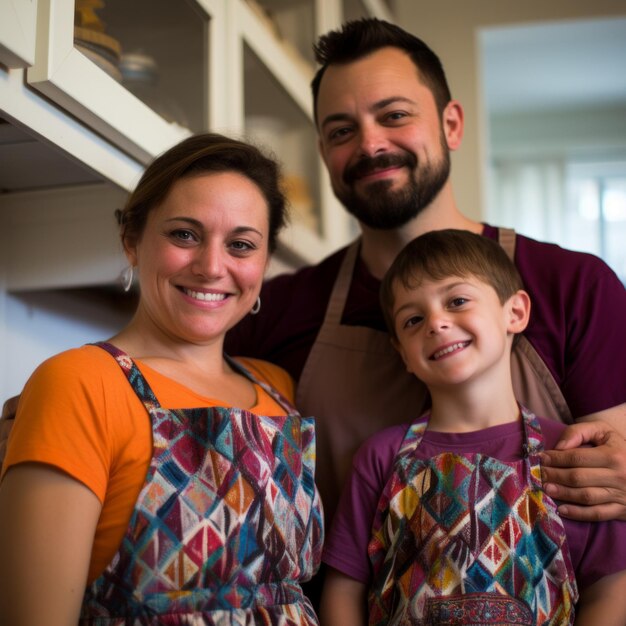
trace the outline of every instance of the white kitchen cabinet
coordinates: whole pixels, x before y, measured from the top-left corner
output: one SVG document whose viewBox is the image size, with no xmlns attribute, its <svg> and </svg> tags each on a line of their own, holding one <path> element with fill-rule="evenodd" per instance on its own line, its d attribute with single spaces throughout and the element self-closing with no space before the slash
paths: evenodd
<svg viewBox="0 0 626 626">
<path fill-rule="evenodd" d="M 282 163 L 293 210 L 291 225 L 281 239 L 281 249 L 292 263 L 314 262 L 346 242 L 354 234 L 354 223 L 335 202 L 317 152 L 315 129 L 312 120 L 310 85 L 315 69 L 311 47 L 316 34 L 338 25 L 344 15 L 353 18 L 372 13 L 390 19 L 387 3 L 375 0 L 132 0 L 5 0 L 2 5 L 5 14 L 9 5 L 32 30 L 36 22 L 36 46 L 23 46 L 21 67 L 0 66 L 0 116 L 36 139 L 59 150 L 60 156 L 92 173 L 95 181 L 110 182 L 128 192 L 134 186 L 146 162 L 191 133 L 209 129 L 253 139 L 270 148 Z M 0 30 L 0 50 L 18 50 L 4 23 Z"/>
</svg>

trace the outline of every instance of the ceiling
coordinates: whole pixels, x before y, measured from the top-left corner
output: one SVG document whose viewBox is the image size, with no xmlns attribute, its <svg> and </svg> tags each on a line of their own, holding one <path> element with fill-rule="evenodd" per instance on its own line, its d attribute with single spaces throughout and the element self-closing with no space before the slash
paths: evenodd
<svg viewBox="0 0 626 626">
<path fill-rule="evenodd" d="M 486 105 L 492 114 L 550 109 L 626 105 L 626 17 L 618 18 L 546 23 L 531 25 L 489 28 L 482 30 L 480 35 Z"/>
</svg>

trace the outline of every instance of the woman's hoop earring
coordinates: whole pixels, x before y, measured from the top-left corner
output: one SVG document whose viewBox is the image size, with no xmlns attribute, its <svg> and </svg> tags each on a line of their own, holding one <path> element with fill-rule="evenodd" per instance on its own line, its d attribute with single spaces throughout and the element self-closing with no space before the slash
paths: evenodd
<svg viewBox="0 0 626 626">
<path fill-rule="evenodd" d="M 134 266 L 130 265 L 122 272 L 122 286 L 124 291 L 127 292 L 130 290 L 133 283 L 134 273 Z"/>
<path fill-rule="evenodd" d="M 261 299 L 259 295 L 254 305 L 250 311 L 251 314 L 254 315 L 258 314 L 261 308 Z"/>
</svg>

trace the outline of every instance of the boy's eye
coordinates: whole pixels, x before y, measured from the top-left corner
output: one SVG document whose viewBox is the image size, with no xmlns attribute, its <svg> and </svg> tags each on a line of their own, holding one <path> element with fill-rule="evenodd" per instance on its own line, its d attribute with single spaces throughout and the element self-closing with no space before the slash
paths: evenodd
<svg viewBox="0 0 626 626">
<path fill-rule="evenodd" d="M 451 300 L 450 305 L 453 307 L 459 307 L 468 302 L 468 299 L 464 297 L 456 297 Z"/>
<path fill-rule="evenodd" d="M 414 315 L 407 319 L 404 324 L 404 328 L 410 328 L 420 323 L 423 321 L 423 317 L 418 315 Z"/>
</svg>

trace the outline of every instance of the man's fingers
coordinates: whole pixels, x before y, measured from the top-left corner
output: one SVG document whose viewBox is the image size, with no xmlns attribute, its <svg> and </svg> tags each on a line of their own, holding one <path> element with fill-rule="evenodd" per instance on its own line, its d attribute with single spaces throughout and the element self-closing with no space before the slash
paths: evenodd
<svg viewBox="0 0 626 626">
<path fill-rule="evenodd" d="M 577 489 L 588 487 L 593 487 L 623 490 L 625 486 L 618 476 L 613 472 L 607 469 L 599 468 L 567 468 L 545 467 L 541 468 L 542 480 L 545 488 L 547 484 L 556 484 L 562 487 L 567 487 Z"/>
<path fill-rule="evenodd" d="M 623 440 L 611 425 L 600 420 L 580 422 L 569 426 L 565 429 L 556 445 L 556 450 L 565 450 L 575 448 L 584 444 L 601 445 L 609 442 L 609 440 L 621 439 L 623 445 Z"/>
<path fill-rule="evenodd" d="M 619 470 L 623 465 L 626 472 L 626 446 L 620 447 L 614 447 L 606 444 L 598 447 L 576 448 L 572 450 L 551 450 L 541 453 L 541 463 L 543 467 L 580 468 L 584 469 L 589 468 L 609 468 L 613 470 Z"/>
<path fill-rule="evenodd" d="M 626 521 L 626 506 L 616 503 L 604 504 L 593 506 L 581 506 L 569 504 L 558 505 L 558 513 L 564 517 L 586 522 L 594 522 L 614 520 L 619 520 Z"/>
<path fill-rule="evenodd" d="M 546 493 L 555 500 L 570 502 L 581 505 L 588 506 L 611 503 L 612 502 L 626 504 L 626 493 L 621 489 L 619 485 L 609 485 L 609 480 L 581 480 L 581 481 L 561 479 L 557 481 L 546 481 L 543 486 Z"/>
</svg>

